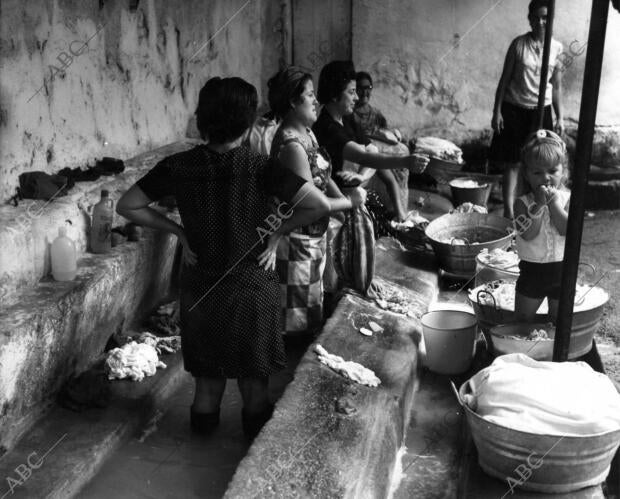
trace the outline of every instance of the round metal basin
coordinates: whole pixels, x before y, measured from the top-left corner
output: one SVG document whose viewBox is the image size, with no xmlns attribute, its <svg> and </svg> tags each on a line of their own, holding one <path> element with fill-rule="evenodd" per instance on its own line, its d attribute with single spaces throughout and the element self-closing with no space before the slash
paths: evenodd
<svg viewBox="0 0 620 499">
<path fill-rule="evenodd" d="M 475 213 L 462 214 L 456 213 L 443 215 L 430 223 L 425 230 L 425 234 L 429 239 L 441 268 L 447 271 L 462 274 L 474 275 L 476 270 L 476 257 L 483 248 L 490 250 L 497 248 L 505 249 L 509 247 L 514 231 L 511 220 L 495 215 Z"/>
</svg>

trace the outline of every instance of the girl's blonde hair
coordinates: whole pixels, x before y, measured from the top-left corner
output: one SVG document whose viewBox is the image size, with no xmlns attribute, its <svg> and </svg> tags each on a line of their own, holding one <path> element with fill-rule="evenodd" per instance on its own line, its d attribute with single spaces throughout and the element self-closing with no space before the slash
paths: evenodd
<svg viewBox="0 0 620 499">
<path fill-rule="evenodd" d="M 563 175 L 562 184 L 566 185 L 568 171 L 567 168 L 567 153 L 566 144 L 559 135 L 549 130 L 541 129 L 527 136 L 525 144 L 521 151 L 521 182 L 523 189 L 523 194 L 530 192 L 531 188 L 525 177 L 525 172 L 529 165 L 537 164 L 552 165 L 562 164 L 563 168 Z"/>
</svg>

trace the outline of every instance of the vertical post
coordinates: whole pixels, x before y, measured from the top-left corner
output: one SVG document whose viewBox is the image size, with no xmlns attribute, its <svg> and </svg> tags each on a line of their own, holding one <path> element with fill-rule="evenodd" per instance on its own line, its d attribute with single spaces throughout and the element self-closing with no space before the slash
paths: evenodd
<svg viewBox="0 0 620 499">
<path fill-rule="evenodd" d="M 555 13 L 555 0 L 549 0 L 549 4 L 547 10 L 547 18 L 543 51 L 543 56 L 538 97 L 538 124 L 537 129 L 543 128 L 544 115 L 546 91 L 549 78 L 549 63 L 554 21 Z"/>
<path fill-rule="evenodd" d="M 553 361 L 560 362 L 568 359 L 573 313 L 573 309 L 583 229 L 583 222 L 585 210 L 585 193 L 587 186 L 591 157 L 604 50 L 607 21 L 610 0 L 593 0 L 585 68 L 576 147 L 576 153 L 566 238 L 562 275 L 562 281 L 553 355 Z"/>
</svg>

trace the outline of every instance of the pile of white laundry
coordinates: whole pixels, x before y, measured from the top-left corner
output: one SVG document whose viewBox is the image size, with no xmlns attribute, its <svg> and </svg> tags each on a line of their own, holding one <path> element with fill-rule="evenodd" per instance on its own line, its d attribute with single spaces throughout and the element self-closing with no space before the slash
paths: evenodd
<svg viewBox="0 0 620 499">
<path fill-rule="evenodd" d="M 139 343 L 132 341 L 119 348 L 115 348 L 109 351 L 105 364 L 108 372 L 108 380 L 129 378 L 134 381 L 141 381 L 146 376 L 153 376 L 156 372 L 157 368 L 165 368 L 168 366 L 159 360 L 157 352 L 154 346 L 144 343 Z"/>
</svg>

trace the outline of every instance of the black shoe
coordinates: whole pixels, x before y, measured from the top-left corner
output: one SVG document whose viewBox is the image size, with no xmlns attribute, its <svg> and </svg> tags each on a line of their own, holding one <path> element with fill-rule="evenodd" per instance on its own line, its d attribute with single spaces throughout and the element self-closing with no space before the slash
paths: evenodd
<svg viewBox="0 0 620 499">
<path fill-rule="evenodd" d="M 244 434 L 249 441 L 253 441 L 265 424 L 272 416 L 274 407 L 271 405 L 264 410 L 258 413 L 250 413 L 245 410 L 247 409 L 242 409 L 242 425 Z"/>
<path fill-rule="evenodd" d="M 209 413 L 194 412 L 193 407 L 190 407 L 190 424 L 192 431 L 198 434 L 207 435 L 211 434 L 219 424 L 220 420 L 220 411 Z"/>
</svg>

